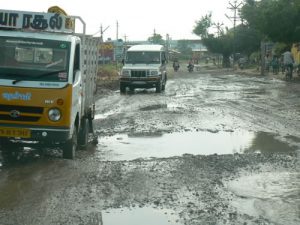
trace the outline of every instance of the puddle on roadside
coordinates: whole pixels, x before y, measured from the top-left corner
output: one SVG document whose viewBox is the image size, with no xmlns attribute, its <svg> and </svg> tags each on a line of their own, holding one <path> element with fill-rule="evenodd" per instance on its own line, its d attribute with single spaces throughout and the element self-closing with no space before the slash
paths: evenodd
<svg viewBox="0 0 300 225">
<path fill-rule="evenodd" d="M 292 225 L 300 224 L 299 208 L 300 202 L 300 173 L 278 172 L 267 172 L 269 173 L 264 173 L 245 176 L 227 183 L 228 190 L 234 194 L 231 204 L 242 213 L 252 216 L 261 217 L 261 216 L 274 223 L 283 225 L 287 224 Z"/>
<path fill-rule="evenodd" d="M 160 133 L 135 133 L 127 135 L 121 134 L 109 137 L 100 137 L 98 148 L 100 151 L 99 158 L 106 160 L 131 160 L 139 158 L 148 158 L 155 157 L 160 158 L 176 156 L 180 156 L 184 154 L 204 155 L 219 154 L 248 153 L 273 153 L 278 152 L 282 153 L 294 151 L 297 149 L 280 140 L 276 139 L 276 136 L 272 134 L 263 132 L 257 133 L 245 131 L 233 132 L 214 132 L 205 131 L 201 132 L 188 132 L 164 134 Z"/>
<path fill-rule="evenodd" d="M 112 110 L 105 113 L 101 114 L 96 114 L 94 118 L 96 120 L 101 119 L 105 119 L 112 115 L 119 113 L 117 112 L 119 111 Z"/>
<path fill-rule="evenodd" d="M 102 215 L 103 225 L 182 225 L 179 221 L 179 217 L 175 215 L 172 210 L 162 209 L 157 209 L 145 207 L 146 208 L 134 208 L 112 209 L 108 211 L 103 212 Z"/>
</svg>

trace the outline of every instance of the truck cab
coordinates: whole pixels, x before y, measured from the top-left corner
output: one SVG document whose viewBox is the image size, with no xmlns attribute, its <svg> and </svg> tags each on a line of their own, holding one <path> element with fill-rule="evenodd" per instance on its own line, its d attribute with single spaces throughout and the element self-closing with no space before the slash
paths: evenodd
<svg viewBox="0 0 300 225">
<path fill-rule="evenodd" d="M 121 71 L 120 78 L 120 94 L 125 93 L 127 86 L 132 92 L 136 88 L 155 88 L 157 93 L 165 90 L 167 79 L 166 64 L 167 66 L 167 58 L 165 48 L 161 45 L 136 45 L 131 47 L 126 51 L 124 61 L 124 65 Z"/>
<path fill-rule="evenodd" d="M 63 158 L 74 159 L 78 144 L 87 145 L 88 134 L 92 129 L 92 121 L 94 117 L 94 93 L 96 89 L 95 84 L 98 62 L 97 40 L 85 35 L 85 29 L 78 35 L 72 27 L 67 27 L 67 21 L 78 19 L 84 23 L 80 17 L 69 17 L 55 13 L 46 13 L 0 10 L 0 14 L 9 19 L 0 24 L 0 146 L 1 150 L 9 151 L 15 148 L 37 146 L 42 147 L 57 146 L 63 149 Z"/>
</svg>

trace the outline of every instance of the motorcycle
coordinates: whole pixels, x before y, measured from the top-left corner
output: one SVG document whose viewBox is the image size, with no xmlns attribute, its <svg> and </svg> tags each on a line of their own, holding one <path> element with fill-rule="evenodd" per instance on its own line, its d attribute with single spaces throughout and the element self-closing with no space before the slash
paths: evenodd
<svg viewBox="0 0 300 225">
<path fill-rule="evenodd" d="M 191 72 L 189 73 L 193 72 L 194 68 L 194 65 L 192 64 L 188 64 L 187 69 L 188 67 L 188 72 Z"/>
<path fill-rule="evenodd" d="M 174 65 L 173 68 L 176 73 L 178 71 L 180 66 L 178 65 Z"/>
</svg>

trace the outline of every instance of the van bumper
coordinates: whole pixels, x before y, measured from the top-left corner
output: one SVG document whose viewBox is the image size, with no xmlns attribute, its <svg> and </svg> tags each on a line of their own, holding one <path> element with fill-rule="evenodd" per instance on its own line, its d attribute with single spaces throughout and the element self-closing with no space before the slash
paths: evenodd
<svg viewBox="0 0 300 225">
<path fill-rule="evenodd" d="M 133 87 L 150 88 L 155 87 L 158 82 L 160 81 L 160 77 L 151 77 L 149 78 L 120 78 L 120 85 L 128 86 L 129 87 Z"/>
</svg>

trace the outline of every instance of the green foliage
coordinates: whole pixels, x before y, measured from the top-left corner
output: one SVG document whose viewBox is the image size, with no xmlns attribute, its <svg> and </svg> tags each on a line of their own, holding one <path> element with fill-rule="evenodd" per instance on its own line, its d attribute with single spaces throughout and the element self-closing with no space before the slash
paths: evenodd
<svg viewBox="0 0 300 225">
<path fill-rule="evenodd" d="M 253 52 L 259 49 L 260 47 L 260 43 L 262 36 L 258 31 L 246 25 L 240 24 L 242 25 L 240 25 L 236 27 L 235 36 L 235 46 L 236 52 L 238 52 L 248 56 Z"/>
<path fill-rule="evenodd" d="M 291 47 L 284 43 L 276 43 L 274 47 L 273 46 L 274 54 L 279 56 L 280 55 L 288 48 Z"/>
<path fill-rule="evenodd" d="M 148 40 L 150 42 L 154 44 L 159 44 L 163 45 L 165 42 L 160 34 L 158 34 L 154 33 L 153 36 L 149 37 Z"/>
<path fill-rule="evenodd" d="M 209 36 L 208 31 L 208 29 L 212 26 L 212 22 L 211 19 L 212 15 L 211 13 L 204 16 L 198 21 L 196 22 L 196 26 L 194 27 L 193 32 L 194 33 L 202 38 L 207 38 Z"/>
<path fill-rule="evenodd" d="M 233 39 L 231 35 L 223 35 L 219 37 L 208 36 L 210 37 L 204 38 L 202 40 L 203 44 L 205 45 L 210 52 L 215 53 L 219 53 L 223 55 L 223 67 L 229 67 L 230 65 L 229 56 L 232 54 L 233 48 L 232 49 Z"/>
<path fill-rule="evenodd" d="M 241 14 L 242 18 L 246 20 L 251 28 L 258 30 L 261 33 L 275 42 L 280 42 L 291 43 L 296 42 L 300 40 L 300 0 L 263 0 L 259 1 L 247 0 L 245 4 L 241 10 Z"/>
<path fill-rule="evenodd" d="M 233 53 L 233 51 L 241 53 L 249 56 L 252 52 L 257 50 L 260 46 L 261 34 L 256 30 L 245 25 L 241 25 L 237 26 L 235 30 L 231 29 L 226 32 L 222 32 L 220 36 L 216 37 L 208 32 L 209 28 L 214 24 L 211 20 L 211 14 L 201 17 L 201 20 L 197 21 L 193 32 L 201 37 L 203 43 L 207 48 L 210 52 L 214 53 L 223 54 L 223 66 L 227 67 L 230 66 L 229 60 L 229 56 Z"/>
</svg>

